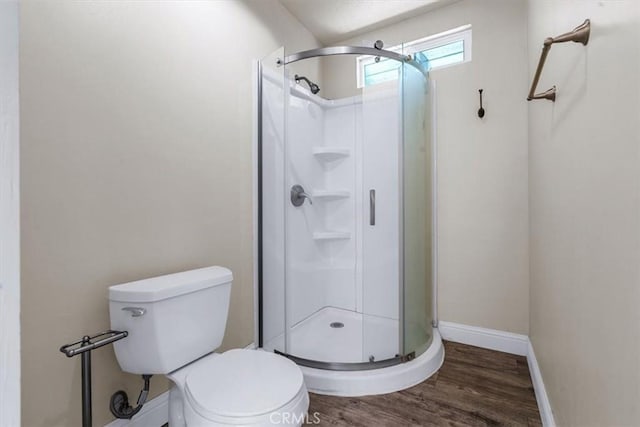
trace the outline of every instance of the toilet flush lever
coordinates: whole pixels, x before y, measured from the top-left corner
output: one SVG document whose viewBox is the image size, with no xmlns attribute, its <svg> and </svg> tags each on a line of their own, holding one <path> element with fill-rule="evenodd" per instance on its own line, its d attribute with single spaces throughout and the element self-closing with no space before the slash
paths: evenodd
<svg viewBox="0 0 640 427">
<path fill-rule="evenodd" d="M 138 317 L 142 316 L 146 313 L 146 309 L 141 307 L 125 307 L 121 310 L 131 312 L 132 317 Z"/>
</svg>

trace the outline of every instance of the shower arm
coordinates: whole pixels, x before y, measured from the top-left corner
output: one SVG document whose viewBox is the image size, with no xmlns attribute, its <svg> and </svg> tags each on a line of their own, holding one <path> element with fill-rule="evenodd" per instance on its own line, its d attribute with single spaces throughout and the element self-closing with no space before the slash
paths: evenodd
<svg viewBox="0 0 640 427">
<path fill-rule="evenodd" d="M 304 80 L 307 84 L 309 88 L 309 89 L 313 94 L 317 94 L 320 90 L 319 86 L 315 83 L 308 79 L 307 77 L 296 74 L 294 77 L 295 82 L 299 84 L 300 80 Z"/>
<path fill-rule="evenodd" d="M 589 40 L 590 32 L 590 20 L 586 19 L 583 24 L 582 24 L 571 31 L 558 36 L 545 39 L 541 55 L 527 99 L 528 102 L 534 99 L 547 99 L 555 102 L 556 96 L 556 85 L 544 92 L 539 93 L 535 93 L 544 65 L 547 57 L 552 45 L 555 43 L 562 43 L 570 41 L 587 45 Z"/>
</svg>

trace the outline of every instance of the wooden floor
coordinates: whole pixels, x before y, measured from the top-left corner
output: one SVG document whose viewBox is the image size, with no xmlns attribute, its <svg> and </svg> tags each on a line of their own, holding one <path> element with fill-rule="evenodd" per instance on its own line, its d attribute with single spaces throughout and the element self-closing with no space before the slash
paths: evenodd
<svg viewBox="0 0 640 427">
<path fill-rule="evenodd" d="M 445 341 L 445 360 L 441 369 L 433 376 L 421 384 L 400 392 L 384 395 L 353 398 L 335 397 L 312 394 L 308 420 L 314 421 L 313 413 L 317 412 L 320 423 L 314 425 L 339 426 L 468 426 L 503 425 L 518 426 L 541 426 L 541 421 L 525 357 L 498 352 Z"/>
</svg>

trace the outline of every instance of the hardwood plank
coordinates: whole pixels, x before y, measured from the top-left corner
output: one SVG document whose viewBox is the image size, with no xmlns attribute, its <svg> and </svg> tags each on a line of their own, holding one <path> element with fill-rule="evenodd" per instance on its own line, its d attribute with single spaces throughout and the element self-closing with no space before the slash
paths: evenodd
<svg viewBox="0 0 640 427">
<path fill-rule="evenodd" d="M 483 426 L 503 425 L 541 427 L 541 421 L 525 357 L 508 354 L 455 343 L 445 342 L 445 361 L 439 372 L 424 382 L 406 390 L 385 395 L 347 398 L 311 394 L 310 414 L 319 413 L 320 425 L 333 426 L 391 427 L 408 426 Z"/>
</svg>

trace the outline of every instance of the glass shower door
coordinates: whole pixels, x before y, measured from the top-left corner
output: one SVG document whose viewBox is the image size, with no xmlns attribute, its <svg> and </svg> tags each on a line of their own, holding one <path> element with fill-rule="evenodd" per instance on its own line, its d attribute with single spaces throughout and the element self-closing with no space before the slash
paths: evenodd
<svg viewBox="0 0 640 427">
<path fill-rule="evenodd" d="M 261 320 L 260 345 L 268 350 L 286 352 L 285 269 L 285 210 L 286 204 L 285 191 L 285 122 L 286 90 L 285 67 L 280 65 L 278 61 L 284 58 L 285 50 L 281 47 L 260 61 L 258 76 L 258 92 L 259 100 L 258 125 L 259 135 L 258 160 L 259 194 L 258 212 L 260 232 L 259 253 L 258 258 L 261 284 L 258 297 L 259 313 Z"/>
<path fill-rule="evenodd" d="M 355 275 L 354 202 L 353 198 L 354 168 L 355 109 L 353 105 L 336 105 L 322 97 L 325 87 L 321 84 L 321 92 L 313 94 L 303 79 L 296 82 L 295 75 L 303 76 L 311 81 L 317 81 L 317 68 L 296 63 L 285 66 L 288 87 L 286 99 L 285 189 L 285 219 L 286 251 L 285 263 L 286 329 L 287 353 L 299 359 L 324 363 L 347 363 L 360 361 L 361 353 L 353 339 L 356 332 L 354 279 Z"/>
<path fill-rule="evenodd" d="M 301 364 L 333 370 L 375 369 L 400 363 L 423 353 L 432 341 L 433 238 L 432 227 L 432 158 L 430 134 L 429 82 L 426 73 L 415 65 L 388 59 L 370 62 L 388 65 L 395 61 L 396 78 L 365 86 L 361 96 L 340 92 L 329 100 L 310 91 L 302 76 L 315 80 L 313 68 L 281 64 L 286 52 L 281 48 L 261 61 L 260 104 L 261 155 L 259 159 L 260 187 L 260 290 L 261 344 L 265 349 L 285 353 Z M 335 90 L 325 80 L 321 94 Z"/>
<path fill-rule="evenodd" d="M 392 59 L 384 59 L 374 63 L 396 68 L 399 78 L 364 86 L 362 93 L 362 202 L 363 210 L 362 233 L 362 277 L 363 361 L 378 362 L 394 358 L 401 353 L 400 342 L 400 268 L 401 262 L 399 246 L 400 242 L 401 219 L 399 206 L 400 200 L 400 150 L 402 133 L 400 63 Z"/>
<path fill-rule="evenodd" d="M 402 281 L 403 319 L 402 335 L 403 351 L 405 355 L 415 352 L 416 357 L 423 353 L 430 345 L 433 337 L 433 297 L 434 275 L 433 252 L 434 243 L 433 222 L 433 167 L 431 134 L 430 91 L 429 81 L 426 73 L 412 65 L 405 63 L 402 67 L 402 118 L 403 122 L 402 159 L 402 211 L 403 223 L 401 248 L 403 260 L 401 268 Z"/>
</svg>

